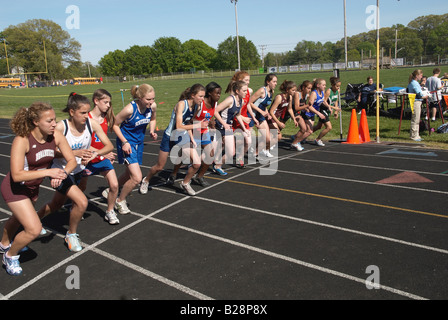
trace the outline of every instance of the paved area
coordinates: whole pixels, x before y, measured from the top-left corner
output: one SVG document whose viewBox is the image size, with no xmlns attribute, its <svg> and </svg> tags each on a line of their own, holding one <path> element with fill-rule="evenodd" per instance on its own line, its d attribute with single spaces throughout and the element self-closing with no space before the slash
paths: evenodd
<svg viewBox="0 0 448 320">
<path fill-rule="evenodd" d="M 252 164 L 244 169 L 227 166 L 229 174 L 224 178 L 210 172 L 206 177 L 212 186 L 205 188 L 193 185 L 198 194 L 192 198 L 181 193 L 177 183 L 172 187 L 163 185 L 171 165 L 150 183 L 155 187 L 146 195 L 140 195 L 136 189 L 128 199 L 131 214 L 119 216 L 120 224 L 113 227 L 104 221 L 105 201 L 100 195 L 107 182 L 101 177 L 90 178 L 86 194 L 91 202 L 78 230 L 85 249 L 78 253 L 70 253 L 65 246 L 63 238 L 68 226 L 69 211 L 65 208 L 42 220 L 50 235 L 35 240 L 21 256 L 23 275 L 16 277 L 8 276 L 3 268 L 0 273 L 0 297 L 11 300 L 26 299 L 138 300 L 248 300 L 252 301 L 318 299 L 448 299 L 448 213 L 447 209 L 448 179 L 448 152 L 400 145 L 327 143 L 325 148 L 306 143 L 304 152 L 291 151 L 284 142 L 278 149 L 278 157 L 270 165 Z M 5 119 L 0 124 L 0 173 L 2 178 L 9 170 L 9 151 L 13 136 Z M 159 143 L 147 139 L 142 169 L 144 173 L 156 162 Z M 41 206 L 52 197 L 53 192 L 47 179 L 41 189 L 37 207 Z M 0 227 L 8 218 L 10 213 L 3 199 L 0 203 Z M 123 166 L 115 164 L 118 175 L 123 171 Z"/>
</svg>

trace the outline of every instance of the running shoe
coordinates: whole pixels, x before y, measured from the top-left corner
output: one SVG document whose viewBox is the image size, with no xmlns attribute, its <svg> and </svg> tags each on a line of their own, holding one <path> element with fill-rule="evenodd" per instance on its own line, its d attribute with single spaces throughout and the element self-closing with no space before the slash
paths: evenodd
<svg viewBox="0 0 448 320">
<path fill-rule="evenodd" d="M 246 167 L 246 166 L 243 159 L 237 159 L 236 162 L 236 167 L 242 169 Z"/>
<path fill-rule="evenodd" d="M 4 247 L 0 242 L 0 254 L 4 254 L 9 251 L 9 250 L 11 247 L 11 242 L 8 246 Z"/>
<path fill-rule="evenodd" d="M 15 256 L 11 257 L 8 257 L 7 254 L 4 254 L 3 257 L 3 263 L 8 274 L 15 276 L 22 274 L 22 268 L 20 267 L 20 263 L 19 261 L 20 255 Z"/>
<path fill-rule="evenodd" d="M 118 199 L 117 197 L 115 204 L 115 209 L 119 212 L 117 213 L 124 214 L 129 214 L 131 212 L 127 206 L 126 200 L 121 200 L 123 201 L 119 202 Z"/>
<path fill-rule="evenodd" d="M 0 254 L 4 254 L 9 251 L 11 247 L 13 242 L 12 242 L 8 245 L 10 246 L 4 247 L 4 246 L 0 244 Z M 21 253 L 29 250 L 29 248 L 30 247 L 26 246 L 24 247 L 18 251 L 20 252 L 18 253 Z"/>
<path fill-rule="evenodd" d="M 260 151 L 261 155 L 267 158 L 272 158 L 274 157 L 268 150 L 264 149 Z"/>
<path fill-rule="evenodd" d="M 220 175 L 224 176 L 228 174 L 228 173 L 224 171 L 221 167 L 216 167 L 214 164 L 213 166 L 213 171 Z"/>
<path fill-rule="evenodd" d="M 145 181 L 145 178 L 143 178 L 140 185 L 139 192 L 142 194 L 147 194 L 149 189 L 149 182 Z"/>
<path fill-rule="evenodd" d="M 82 247 L 79 240 L 78 234 L 74 233 L 75 234 L 69 234 L 71 233 L 67 232 L 65 237 L 65 241 L 67 244 L 68 249 L 73 252 L 78 252 L 82 250 Z"/>
<path fill-rule="evenodd" d="M 166 185 L 170 186 L 174 185 L 175 179 L 176 178 L 172 175 L 170 175 L 166 180 Z"/>
<path fill-rule="evenodd" d="M 185 192 L 185 193 L 191 196 L 195 196 L 196 194 L 194 190 L 192 188 L 190 184 L 192 182 L 190 182 L 186 184 L 185 185 L 181 180 L 180 185 L 180 186 Z"/>
<path fill-rule="evenodd" d="M 315 142 L 316 145 L 321 146 L 325 146 L 325 144 L 321 141 L 323 140 L 320 140 L 316 139 Z"/>
<path fill-rule="evenodd" d="M 108 224 L 114 225 L 119 224 L 119 219 L 118 219 L 116 214 L 114 210 L 113 209 L 111 210 L 106 212 L 104 219 L 110 223 Z"/>
<path fill-rule="evenodd" d="M 301 145 L 299 141 L 297 144 L 291 144 L 291 148 L 293 148 L 297 150 L 298 151 L 303 151 L 304 149 Z"/>
<path fill-rule="evenodd" d="M 108 199 L 109 189 L 110 188 L 107 188 L 103 190 L 102 193 L 102 197 L 106 199 Z"/>
<path fill-rule="evenodd" d="M 206 181 L 204 177 L 200 177 L 200 178 L 196 175 L 193 179 L 194 182 L 203 187 L 206 187 L 211 185 Z"/>
</svg>

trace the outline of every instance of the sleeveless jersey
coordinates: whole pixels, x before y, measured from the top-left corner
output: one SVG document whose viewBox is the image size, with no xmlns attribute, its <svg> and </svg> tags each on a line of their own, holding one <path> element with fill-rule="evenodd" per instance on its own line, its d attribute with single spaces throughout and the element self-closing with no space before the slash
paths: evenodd
<svg viewBox="0 0 448 320">
<path fill-rule="evenodd" d="M 48 137 L 47 141 L 41 144 L 37 141 L 31 133 L 30 133 L 28 137 L 29 145 L 29 151 L 25 156 L 25 160 L 24 169 L 27 171 L 39 170 L 46 169 L 50 167 L 55 155 L 55 150 L 56 146 L 54 136 L 52 135 Z M 44 178 L 23 182 L 21 183 L 26 186 L 37 186 L 41 184 Z"/>
<path fill-rule="evenodd" d="M 93 133 L 92 137 L 91 146 L 92 147 L 99 150 L 103 148 L 105 146 L 97 136 L 96 133 Z M 102 123 L 100 125 L 103 131 L 107 134 L 108 128 L 108 122 L 106 118 L 104 118 Z M 97 163 L 105 159 L 103 156 L 97 156 L 97 157 L 90 161 L 90 163 Z M 90 112 L 88 113 L 90 119 L 92 119 L 93 118 Z"/>
<path fill-rule="evenodd" d="M 54 136 L 49 136 L 47 140 L 43 143 L 38 142 L 30 132 L 28 138 L 29 150 L 25 155 L 24 170 L 29 171 L 35 171 L 49 168 L 54 158 L 56 146 Z M 39 192 L 39 186 L 45 178 L 41 178 L 28 181 L 18 182 L 14 182 L 9 171 L 1 183 L 1 193 L 4 199 L 7 203 L 22 200 L 28 198 L 33 201 L 37 200 Z"/>
<path fill-rule="evenodd" d="M 227 124 L 231 126 L 233 125 L 234 117 L 240 112 L 243 100 L 240 101 L 239 105 L 237 105 L 237 101 L 235 97 L 232 94 L 233 102 L 232 106 L 220 112 L 221 117 L 225 122 Z M 216 123 L 217 129 L 221 130 L 225 130 L 222 124 L 218 121 Z"/>
<path fill-rule="evenodd" d="M 194 119 L 198 121 L 209 120 L 214 116 L 216 105 L 217 107 L 217 103 L 216 101 L 214 107 L 210 107 L 209 109 L 203 100 L 200 106 Z M 208 126 L 207 128 L 201 128 L 200 130 L 201 134 L 209 131 L 209 130 Z"/>
<path fill-rule="evenodd" d="M 192 109 L 194 110 L 190 110 L 189 105 L 187 100 L 184 100 L 184 109 L 182 113 L 182 124 L 186 125 L 187 124 L 193 119 L 195 111 L 195 108 Z M 174 108 L 171 115 L 170 121 L 167 127 L 164 132 L 164 134 L 170 137 L 173 132 L 177 129 L 176 126 L 176 109 Z M 188 132 L 184 130 L 184 131 L 180 132 L 176 131 L 176 140 L 175 138 L 176 142 L 180 136 L 188 135 Z"/>
<path fill-rule="evenodd" d="M 121 123 L 120 128 L 123 135 L 129 143 L 134 144 L 139 144 L 143 143 L 147 126 L 150 123 L 152 114 L 152 108 L 146 108 L 143 114 L 140 112 L 136 102 L 132 100 L 131 104 L 133 107 L 133 112 L 131 116 L 123 122 Z"/>
<path fill-rule="evenodd" d="M 308 93 L 304 98 L 301 91 L 299 91 L 299 106 L 301 107 L 306 104 L 307 101 L 309 96 Z M 294 114 L 296 115 L 300 114 L 299 115 L 305 114 L 305 110 L 296 111 L 295 108 L 295 96 L 294 94 L 292 102 L 294 110 Z"/>
<path fill-rule="evenodd" d="M 339 95 L 338 91 L 334 92 L 334 91 L 330 89 L 329 104 L 332 106 L 334 106 L 337 101 L 338 103 L 338 99 Z"/>
<path fill-rule="evenodd" d="M 317 90 L 314 90 L 314 91 L 316 94 L 316 99 L 313 104 L 314 109 L 318 111 L 320 111 L 321 106 L 324 100 L 324 91 L 320 96 Z M 309 117 L 314 117 L 315 114 L 312 112 L 306 112 L 306 115 Z"/>
<path fill-rule="evenodd" d="M 274 114 L 277 118 L 277 119 L 282 120 L 286 117 L 285 116 L 288 112 L 288 107 L 290 103 L 288 100 L 286 95 L 282 94 L 281 93 L 281 97 L 282 99 L 280 103 L 277 107 Z"/>
<path fill-rule="evenodd" d="M 261 97 L 257 99 L 253 104 L 262 110 L 265 111 L 268 105 L 270 105 L 272 101 L 272 97 L 268 95 L 268 92 L 266 87 L 264 87 L 265 93 L 265 97 L 263 98 Z"/>
<path fill-rule="evenodd" d="M 242 102 L 241 113 L 242 116 L 245 117 L 249 117 L 247 107 L 249 103 L 250 99 L 250 95 L 251 97 L 249 90 L 248 90 L 246 95 Z M 233 129 L 236 130 L 236 129 L 241 127 L 240 123 L 237 121 L 236 120 L 233 124 Z M 249 129 L 249 124 L 245 123 L 244 122 L 246 129 Z"/>
<path fill-rule="evenodd" d="M 86 122 L 85 128 L 82 134 L 78 136 L 73 135 L 71 131 L 69 126 L 69 122 L 67 119 L 63 120 L 64 128 L 64 136 L 66 137 L 67 141 L 70 146 L 72 150 L 80 150 L 89 149 L 91 145 L 92 137 L 92 131 L 89 117 Z M 55 158 L 52 167 L 65 169 L 66 164 L 66 160 L 63 158 Z M 77 166 L 71 173 L 73 175 L 83 171 L 85 168 L 85 166 L 81 164 L 82 159 L 76 156 Z"/>
</svg>

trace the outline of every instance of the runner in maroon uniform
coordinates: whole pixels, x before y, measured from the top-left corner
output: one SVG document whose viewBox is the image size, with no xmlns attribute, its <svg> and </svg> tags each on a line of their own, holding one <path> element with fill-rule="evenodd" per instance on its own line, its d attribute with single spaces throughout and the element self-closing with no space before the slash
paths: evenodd
<svg viewBox="0 0 448 320">
<path fill-rule="evenodd" d="M 249 148 L 252 144 L 252 136 L 250 122 L 251 124 L 251 119 L 255 119 L 252 125 L 258 125 L 259 123 L 255 116 L 255 114 L 252 109 L 250 102 L 251 95 L 253 94 L 253 90 L 248 87 L 247 94 L 243 100 L 243 104 L 240 112 L 242 117 L 245 130 L 243 130 L 239 121 L 233 121 L 233 129 L 235 134 L 236 142 L 235 146 L 236 148 L 236 166 L 239 168 L 245 168 L 244 156 L 247 152 Z M 244 81 L 249 87 L 250 81 L 250 73 L 243 71 L 239 71 L 233 76 L 232 81 Z M 239 138 L 242 135 L 244 139 Z"/>
<path fill-rule="evenodd" d="M 194 129 L 193 135 L 195 140 L 196 145 L 201 145 L 203 149 L 203 152 L 201 156 L 202 160 L 202 165 L 193 179 L 194 182 L 204 187 L 209 186 L 209 183 L 203 178 L 214 158 L 214 153 L 216 149 L 217 142 L 211 134 L 210 127 L 204 128 Z M 214 116 L 216 107 L 221 96 L 222 87 L 215 82 L 210 82 L 206 87 L 206 93 L 203 101 L 201 105 L 197 110 L 193 119 L 194 122 L 201 121 L 210 121 Z"/>
<path fill-rule="evenodd" d="M 298 126 L 298 123 L 294 116 L 293 98 L 297 89 L 297 85 L 292 81 L 285 80 L 280 87 L 281 93 L 276 96 L 269 110 L 271 117 L 268 121 L 269 127 L 271 129 L 277 129 L 277 136 L 272 137 L 271 150 L 278 142 L 282 137 L 281 131 L 285 128 L 287 119 L 288 120 L 290 116 L 293 120 L 296 127 Z"/>
<path fill-rule="evenodd" d="M 1 193 L 12 213 L 11 217 L 6 223 L 0 245 L 0 253 L 3 253 L 3 263 L 8 273 L 12 275 L 19 275 L 23 272 L 20 266 L 18 253 L 38 236 L 42 229 L 42 225 L 33 205 L 38 198 L 39 186 L 46 176 L 61 182 L 76 166 L 76 160 L 70 147 L 62 133 L 55 131 L 56 125 L 56 116 L 52 107 L 44 103 L 34 103 L 28 108 L 21 108 L 11 121 L 11 128 L 17 136 L 12 143 L 11 152 L 10 171 L 4 179 L 1 185 Z M 49 169 L 55 154 L 56 147 L 60 150 L 67 163 L 66 169 L 55 168 Z M 24 230 L 15 235 L 21 224 Z"/>
</svg>

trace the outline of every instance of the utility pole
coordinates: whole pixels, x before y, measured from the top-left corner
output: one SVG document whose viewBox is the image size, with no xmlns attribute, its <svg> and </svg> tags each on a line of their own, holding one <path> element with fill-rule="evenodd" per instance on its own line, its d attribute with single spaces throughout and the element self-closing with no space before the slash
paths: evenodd
<svg viewBox="0 0 448 320">
<path fill-rule="evenodd" d="M 239 39 L 238 30 L 238 21 L 237 8 L 237 4 L 238 0 L 230 0 L 230 2 L 235 4 L 235 11 L 236 27 L 237 45 L 238 64 L 238 70 L 241 70 L 240 57 Z"/>
<path fill-rule="evenodd" d="M 398 30 L 396 26 L 395 31 L 395 63 L 397 59 L 397 51 L 398 35 Z"/>
<path fill-rule="evenodd" d="M 347 49 L 348 51 L 347 34 L 347 27 L 346 10 L 346 0 L 344 0 L 344 29 L 345 47 L 345 70 L 347 70 L 348 62 L 348 56 Z"/>
<path fill-rule="evenodd" d="M 267 47 L 267 45 L 259 45 L 260 48 L 262 53 L 262 66 L 264 69 L 265 64 L 264 66 L 264 51 Z"/>
</svg>

